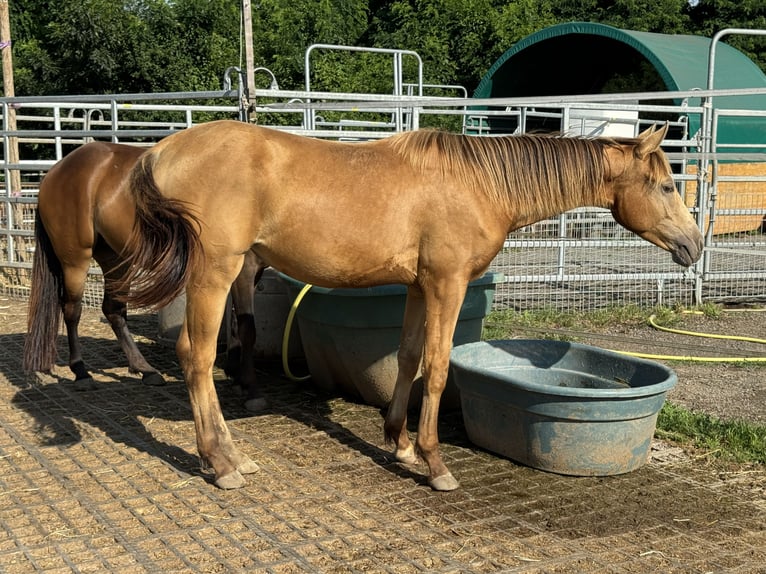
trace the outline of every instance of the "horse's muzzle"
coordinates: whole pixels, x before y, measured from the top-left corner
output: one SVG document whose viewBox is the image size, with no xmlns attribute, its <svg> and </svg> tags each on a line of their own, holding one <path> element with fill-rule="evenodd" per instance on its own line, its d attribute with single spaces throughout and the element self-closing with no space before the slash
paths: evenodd
<svg viewBox="0 0 766 574">
<path fill-rule="evenodd" d="M 703 249 L 703 236 L 695 229 L 696 233 L 692 234 L 694 237 L 685 237 L 675 245 L 671 252 L 672 258 L 675 263 L 684 267 L 688 267 L 695 263 L 701 256 Z"/>
</svg>

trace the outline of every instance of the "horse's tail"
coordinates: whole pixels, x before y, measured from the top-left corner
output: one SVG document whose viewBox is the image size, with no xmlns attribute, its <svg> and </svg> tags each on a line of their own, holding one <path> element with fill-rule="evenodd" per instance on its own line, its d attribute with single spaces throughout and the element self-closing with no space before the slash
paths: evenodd
<svg viewBox="0 0 766 574">
<path fill-rule="evenodd" d="M 131 171 L 128 185 L 135 204 L 135 223 L 122 252 L 126 264 L 119 268 L 125 272 L 121 277 L 108 279 L 115 282 L 117 291 L 126 293 L 122 300 L 137 306 L 157 309 L 168 304 L 182 293 L 194 268 L 201 263 L 202 250 L 198 235 L 199 231 L 199 221 L 184 202 L 164 197 L 157 186 L 153 173 L 157 156 L 149 151 L 137 163 Z"/>
<path fill-rule="evenodd" d="M 64 279 L 62 267 L 38 212 L 35 218 L 35 247 L 32 270 L 31 289 L 28 306 L 27 335 L 25 339 L 23 354 L 23 369 L 27 372 L 49 372 L 56 362 L 57 354 L 56 341 L 59 329 L 61 314 L 61 302 L 63 298 Z"/>
</svg>

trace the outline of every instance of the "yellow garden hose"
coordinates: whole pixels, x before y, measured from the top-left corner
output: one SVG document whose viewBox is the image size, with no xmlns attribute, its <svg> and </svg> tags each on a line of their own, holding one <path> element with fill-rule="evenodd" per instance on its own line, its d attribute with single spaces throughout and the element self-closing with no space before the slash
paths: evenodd
<svg viewBox="0 0 766 574">
<path fill-rule="evenodd" d="M 704 357 L 688 356 L 662 355 L 623 351 L 615 351 L 626 355 L 642 358 L 658 360 L 669 360 L 699 362 L 726 362 L 749 363 L 766 363 L 766 357 Z M 695 332 L 669 328 L 656 324 L 656 317 L 653 313 L 648 320 L 649 324 L 656 329 L 667 332 L 678 334 L 709 338 L 735 340 L 751 342 L 761 344 L 766 344 L 766 340 L 752 337 Z M 686 314 L 705 314 L 700 311 L 682 311 Z M 765 309 L 743 310 L 751 312 L 766 311 L 766 307 Z"/>
<path fill-rule="evenodd" d="M 659 325 L 655 322 L 656 317 L 654 314 L 649 317 L 648 321 L 650 325 L 659 330 L 672 333 L 693 336 L 720 339 L 735 340 L 752 342 L 760 344 L 766 344 L 766 339 L 762 339 L 751 337 L 732 335 L 727 335 L 687 331 L 666 327 Z M 703 314 L 701 311 L 683 311 L 687 314 Z"/>
<path fill-rule="evenodd" d="M 298 382 L 310 379 L 310 375 L 299 377 L 294 375 L 291 371 L 289 365 L 288 353 L 289 349 L 289 339 L 292 325 L 296 311 L 301 301 L 312 287 L 312 284 L 305 284 L 293 302 L 287 317 L 282 344 L 282 364 L 285 375 L 292 381 Z"/>
</svg>

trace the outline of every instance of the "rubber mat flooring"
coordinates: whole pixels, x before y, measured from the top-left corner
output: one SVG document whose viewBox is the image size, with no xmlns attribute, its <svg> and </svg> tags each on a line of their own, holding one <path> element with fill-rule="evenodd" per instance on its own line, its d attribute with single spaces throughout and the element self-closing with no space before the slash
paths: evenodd
<svg viewBox="0 0 766 574">
<path fill-rule="evenodd" d="M 256 416 L 244 410 L 237 392 L 220 372 L 216 372 L 218 391 L 235 440 L 261 467 L 244 488 L 234 491 L 218 490 L 198 461 L 188 400 L 173 350 L 155 341 L 156 319 L 149 314 L 131 318 L 141 350 L 168 377 L 166 387 L 147 387 L 127 371 L 117 343 L 95 310 L 86 310 L 81 330 L 86 357 L 98 381 L 96 390 L 78 391 L 63 363 L 51 376 L 25 376 L 20 367 L 26 320 L 26 301 L 0 297 L 0 572 L 128 572 L 132 574 L 166 572 L 378 572 L 397 573 L 520 572 L 531 573 L 766 572 L 766 474 L 762 467 L 724 467 L 660 441 L 655 443 L 649 463 L 627 475 L 595 478 L 568 477 L 532 469 L 474 447 L 466 438 L 460 411 L 444 412 L 439 426 L 444 458 L 462 487 L 451 493 L 433 493 L 425 483 L 424 468 L 398 465 L 383 440 L 381 410 L 344 397 L 325 395 L 309 383 L 288 382 L 274 365 L 264 364 L 260 379 L 270 406 Z"/>
</svg>

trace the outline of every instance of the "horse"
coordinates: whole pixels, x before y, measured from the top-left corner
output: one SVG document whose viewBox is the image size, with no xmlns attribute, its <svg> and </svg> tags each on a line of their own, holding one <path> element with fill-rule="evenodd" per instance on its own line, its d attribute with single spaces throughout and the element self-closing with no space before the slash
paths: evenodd
<svg viewBox="0 0 766 574">
<path fill-rule="evenodd" d="M 26 372 L 49 372 L 56 362 L 56 339 L 62 313 L 68 337 L 69 363 L 77 388 L 87 389 L 94 387 L 94 381 L 84 362 L 78 331 L 85 283 L 92 258 L 99 264 L 106 278 L 117 271 L 124 262 L 119 255 L 133 226 L 134 210 L 131 198 L 120 185 L 146 148 L 136 146 L 95 141 L 79 147 L 53 166 L 40 184 L 35 225 L 35 247 L 28 312 L 28 333 L 24 344 L 23 365 Z M 250 410 L 263 409 L 264 401 L 256 385 L 252 351 L 255 339 L 255 327 L 252 305 L 254 290 L 261 270 L 248 263 L 232 286 L 232 298 L 236 312 L 238 335 L 233 342 L 230 357 L 240 357 L 226 365 L 227 374 L 233 375 L 246 393 L 245 406 Z M 116 283 L 105 280 L 102 310 L 127 357 L 130 373 L 140 373 L 145 385 L 165 385 L 164 377 L 142 356 L 128 329 L 126 306 L 115 289 Z"/>
<path fill-rule="evenodd" d="M 320 140 L 230 120 L 199 125 L 169 136 L 140 158 L 127 182 L 136 204 L 136 224 L 122 253 L 131 265 L 121 280 L 130 303 L 149 308 L 167 303 L 185 288 L 187 296 L 186 318 L 176 348 L 191 400 L 199 455 L 215 472 L 214 484 L 223 489 L 242 487 L 258 466 L 235 446 L 222 413 L 212 380 L 216 325 L 221 321 L 228 287 L 236 277 L 247 253 L 253 253 L 260 266 L 270 266 L 305 283 L 332 288 L 366 287 L 389 283 L 406 284 L 407 290 L 395 388 L 382 425 L 397 460 L 408 465 L 424 460 L 428 467 L 428 484 L 436 491 L 450 491 L 460 486 L 441 458 L 437 429 L 440 400 L 447 378 L 453 333 L 468 282 L 483 274 L 511 231 L 580 206 L 605 207 L 621 225 L 670 253 L 677 264 L 690 267 L 702 254 L 703 237 L 674 185 L 670 166 L 660 146 L 668 129 L 652 127 L 631 139 L 594 139 L 545 135 L 478 137 L 428 130 L 405 132 L 379 140 L 359 143 Z M 415 447 L 407 433 L 407 410 L 411 386 L 420 366 L 424 383 Z"/>
</svg>

